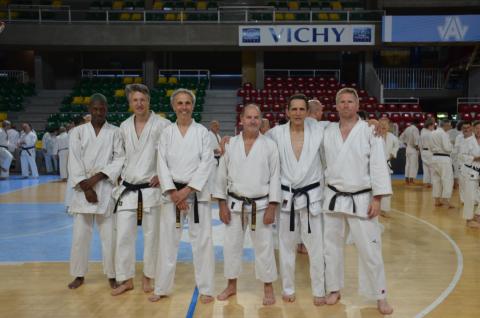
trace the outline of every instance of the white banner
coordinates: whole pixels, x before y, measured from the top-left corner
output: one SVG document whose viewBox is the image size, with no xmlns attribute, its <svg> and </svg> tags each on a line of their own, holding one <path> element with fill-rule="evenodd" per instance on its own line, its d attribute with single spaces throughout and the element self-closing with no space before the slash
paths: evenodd
<svg viewBox="0 0 480 318">
<path fill-rule="evenodd" d="M 330 24 L 326 25 L 285 25 L 239 26 L 239 46 L 332 46 L 345 45 L 366 46 L 375 44 L 375 25 L 361 25 L 343 24 L 341 25 Z"/>
</svg>

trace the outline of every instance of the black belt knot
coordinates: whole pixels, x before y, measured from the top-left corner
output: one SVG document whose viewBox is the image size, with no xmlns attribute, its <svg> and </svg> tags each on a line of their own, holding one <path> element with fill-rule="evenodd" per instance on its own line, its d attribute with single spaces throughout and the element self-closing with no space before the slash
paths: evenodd
<svg viewBox="0 0 480 318">
<path fill-rule="evenodd" d="M 342 192 L 337 189 L 333 186 L 331 185 L 327 185 L 331 190 L 335 192 L 335 194 L 331 199 L 329 205 L 329 209 L 330 211 L 334 211 L 337 197 L 339 196 L 343 196 L 350 197 L 352 201 L 353 205 L 353 213 L 356 213 L 356 207 L 354 199 L 354 196 L 357 195 L 370 192 L 373 190 L 370 188 L 361 190 L 354 192 Z"/>
<path fill-rule="evenodd" d="M 241 196 L 231 192 L 228 192 L 228 195 L 232 197 L 237 200 L 242 201 L 241 214 L 242 227 L 243 231 L 245 228 L 244 221 L 245 213 L 244 211 L 245 205 L 252 205 L 251 230 L 255 232 L 256 226 L 256 201 L 259 200 L 263 199 L 268 198 L 268 195 L 263 196 L 259 197 L 249 198 L 250 197 Z"/>
<path fill-rule="evenodd" d="M 24 151 L 26 151 L 29 156 L 32 156 L 29 150 L 32 149 L 36 148 L 34 147 L 36 146 L 32 146 L 30 147 L 21 147 L 21 149 L 20 153 Z"/>
<path fill-rule="evenodd" d="M 198 201 L 196 191 L 194 194 L 194 223 L 199 223 Z M 176 212 L 176 228 L 180 228 L 181 226 L 181 215 L 180 210 L 176 207 L 175 206 Z M 174 182 L 175 188 L 176 186 L 177 191 L 183 189 L 189 184 Z"/>
<path fill-rule="evenodd" d="M 314 183 L 298 189 L 291 188 L 285 185 L 281 185 L 281 189 L 285 191 L 287 191 L 293 194 L 291 199 L 290 218 L 290 231 L 294 231 L 295 227 L 295 216 L 294 209 L 295 199 L 301 196 L 305 195 L 307 199 L 307 210 L 308 232 L 310 235 L 311 231 L 309 219 L 310 211 L 310 198 L 308 192 L 308 191 L 316 188 L 320 186 L 320 182 L 315 182 L 317 183 Z"/>
<path fill-rule="evenodd" d="M 143 205 L 143 200 L 142 189 L 149 188 L 151 184 L 147 183 L 137 184 L 132 184 L 125 181 L 123 181 L 122 184 L 125 188 L 121 193 L 118 199 L 117 199 L 113 213 L 116 213 L 117 211 L 118 206 L 121 199 L 126 193 L 130 192 L 137 191 L 138 195 L 137 204 L 137 225 L 142 225 Z"/>
<path fill-rule="evenodd" d="M 433 153 L 433 156 L 441 156 L 450 157 L 450 155 L 445 153 Z"/>
</svg>

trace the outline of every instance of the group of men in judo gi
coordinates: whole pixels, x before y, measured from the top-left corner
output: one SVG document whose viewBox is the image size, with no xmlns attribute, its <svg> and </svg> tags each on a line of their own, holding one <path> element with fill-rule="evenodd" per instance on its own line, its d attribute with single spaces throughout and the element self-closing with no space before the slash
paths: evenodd
<svg viewBox="0 0 480 318">
<path fill-rule="evenodd" d="M 216 297 L 224 301 L 237 292 L 237 281 L 242 268 L 242 253 L 245 233 L 249 231 L 255 252 L 255 275 L 264 285 L 263 305 L 275 304 L 273 283 L 278 277 L 274 251 L 274 222 L 278 233 L 280 274 L 282 281 L 282 299 L 287 302 L 295 301 L 295 262 L 297 238 L 300 234 L 308 252 L 313 301 L 316 306 L 337 304 L 344 284 L 344 252 L 345 236 L 348 230 L 358 250 L 359 264 L 359 288 L 361 293 L 376 300 L 378 309 L 383 315 L 394 312 L 386 300 L 387 292 L 378 219 L 381 198 L 392 194 L 390 175 L 384 150 L 385 141 L 375 135 L 372 128 L 358 117 L 359 100 L 356 90 L 349 88 L 340 89 L 336 97 L 336 106 L 341 121 L 327 125 L 308 117 L 308 99 L 302 94 L 290 96 L 287 107 L 288 123 L 274 127 L 264 134 L 259 133 L 262 119 L 259 107 L 254 104 L 245 105 L 241 114 L 242 132 L 225 143 L 217 166 L 208 130 L 191 119 L 196 95 L 187 89 L 176 89 L 171 96 L 171 103 L 178 119 L 172 124 L 149 110 L 150 96 L 147 86 L 131 83 L 125 89 L 133 115 L 117 128 L 106 122 L 107 100 L 100 94 L 93 94 L 90 105 L 91 122 L 74 128 L 70 135 L 68 164 L 70 183 L 73 190 L 69 208 L 74 216 L 73 238 L 71 254 L 71 275 L 76 278 L 68 285 L 72 290 L 82 285 L 86 274 L 93 223 L 97 223 L 102 243 L 103 267 L 115 297 L 134 288 L 135 264 L 135 243 L 137 227 L 142 225 L 144 238 L 144 256 L 142 286 L 151 301 L 158 301 L 172 293 L 178 248 L 184 223 L 188 222 L 188 232 L 192 248 L 195 279 L 202 303 L 213 302 L 215 293 L 214 283 L 215 265 L 212 231 L 211 200 L 218 200 L 220 218 L 225 225 L 224 246 L 224 275 L 228 281 L 225 289 Z"/>
</svg>

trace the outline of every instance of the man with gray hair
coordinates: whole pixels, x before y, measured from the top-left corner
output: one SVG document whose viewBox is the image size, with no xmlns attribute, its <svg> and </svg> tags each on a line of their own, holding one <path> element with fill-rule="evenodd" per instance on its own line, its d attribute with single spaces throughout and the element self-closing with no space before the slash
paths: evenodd
<svg viewBox="0 0 480 318">
<path fill-rule="evenodd" d="M 116 216 L 117 232 L 115 262 L 116 279 L 120 285 L 111 292 L 114 297 L 134 288 L 133 279 L 135 275 L 135 265 L 136 261 L 135 248 L 137 225 L 142 225 L 144 238 L 144 262 L 142 283 L 144 292 L 152 292 L 152 281 L 155 276 L 155 266 L 157 255 L 158 233 L 157 225 L 160 212 L 161 198 L 160 185 L 156 167 L 158 143 L 163 130 L 171 123 L 167 120 L 160 117 L 150 110 L 150 93 L 147 86 L 140 84 L 129 84 L 125 89 L 130 108 L 133 110 L 133 115 L 123 122 L 120 126 L 125 148 L 125 162 L 121 176 L 122 182 L 113 192 L 113 197 L 116 201 L 114 212 Z"/>
<path fill-rule="evenodd" d="M 188 221 L 188 229 L 192 250 L 195 282 L 200 294 L 199 300 L 203 303 L 213 302 L 215 265 L 211 222 L 212 218 L 210 201 L 211 193 L 207 183 L 214 165 L 213 154 L 207 129 L 193 120 L 192 116 L 195 103 L 195 95 L 189 90 L 181 88 L 174 91 L 171 96 L 171 104 L 177 116 L 176 122 L 165 129 L 161 135 L 158 150 L 158 169 L 162 194 L 162 209 L 160 213 L 159 224 L 160 240 L 155 277 L 155 287 L 154 294 L 148 299 L 154 303 L 172 292 L 179 244 L 183 229 L 183 225 Z"/>
<path fill-rule="evenodd" d="M 324 105 L 317 99 L 310 99 L 312 100 L 308 100 L 308 115 L 305 120 L 308 122 L 317 122 L 321 127 L 325 128 L 329 125 L 330 121 L 324 121 L 322 120 Z"/>
<path fill-rule="evenodd" d="M 452 145 L 450 141 L 448 132 L 451 128 L 450 122 L 447 120 L 443 120 L 439 122 L 439 127 L 434 131 L 432 133 L 430 145 L 431 145 L 431 151 L 433 154 L 431 168 L 432 166 L 432 177 L 433 195 L 435 202 L 435 206 L 445 206 L 449 208 L 455 208 L 450 202 L 453 188 L 453 172 L 451 156 L 452 149 Z"/>
</svg>

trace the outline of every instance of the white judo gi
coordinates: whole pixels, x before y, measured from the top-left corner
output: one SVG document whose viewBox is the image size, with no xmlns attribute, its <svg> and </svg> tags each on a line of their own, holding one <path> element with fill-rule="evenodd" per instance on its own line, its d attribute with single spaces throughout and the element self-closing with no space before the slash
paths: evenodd
<svg viewBox="0 0 480 318">
<path fill-rule="evenodd" d="M 57 152 L 59 163 L 59 170 L 61 179 L 66 179 L 68 176 L 68 171 L 67 169 L 68 165 L 69 143 L 69 134 L 66 132 L 62 132 L 64 133 L 59 134 L 56 139 L 57 147 Z"/>
<path fill-rule="evenodd" d="M 434 131 L 432 132 L 431 143 L 431 150 L 433 154 L 432 161 L 432 190 L 434 198 L 438 198 L 449 199 L 451 196 L 453 188 L 453 175 L 452 162 L 450 156 L 452 149 L 452 145 L 450 142 L 449 136 L 440 126 Z"/>
<path fill-rule="evenodd" d="M 457 135 L 451 155 L 453 166 L 454 179 L 458 179 L 459 193 L 461 202 L 464 202 L 464 196 L 465 178 L 461 171 L 464 164 L 462 153 L 466 152 L 463 148 L 465 147 L 465 137 L 463 133 Z"/>
<path fill-rule="evenodd" d="M 210 140 L 210 145 L 215 158 L 214 163 L 214 167 L 211 172 L 208 183 L 209 191 L 212 193 L 214 189 L 214 184 L 216 176 L 216 171 L 219 164 L 220 156 L 221 155 L 217 155 L 214 153 L 220 149 L 220 144 L 221 138 L 219 134 L 213 132 L 213 131 L 209 130 L 208 133 Z"/>
<path fill-rule="evenodd" d="M 171 125 L 169 121 L 151 112 L 148 120 L 144 127 L 140 137 L 137 137 L 134 120 L 135 115 L 130 117 L 120 125 L 125 149 L 125 161 L 121 176 L 123 182 L 113 190 L 114 201 L 118 202 L 116 216 L 116 228 L 117 232 L 115 262 L 116 279 L 119 283 L 135 276 L 135 265 L 136 261 L 135 244 L 137 233 L 137 208 L 139 207 L 140 191 L 143 204 L 143 216 L 142 225 L 144 240 L 143 263 L 143 272 L 146 277 L 155 278 L 155 265 L 157 256 L 158 236 L 158 219 L 160 211 L 161 197 L 161 189 L 148 187 L 148 183 L 157 175 L 157 149 L 161 134 L 165 127 Z M 125 192 L 123 196 L 120 195 L 126 190 L 125 182 L 131 185 L 147 185 L 143 189 Z"/>
<path fill-rule="evenodd" d="M 377 217 L 372 219 L 368 219 L 367 212 L 373 196 L 392 194 L 391 181 L 384 152 L 382 139 L 374 136 L 373 131 L 366 122 L 359 120 L 351 130 L 346 140 L 343 140 L 338 123 L 333 123 L 325 130 L 324 141 L 324 146 L 326 161 L 326 181 L 324 207 L 324 228 L 326 275 L 326 292 L 338 291 L 343 287 L 344 281 L 343 277 L 344 269 L 343 261 L 344 257 L 345 228 L 347 223 L 358 251 L 359 261 L 359 292 L 364 295 L 378 300 L 386 298 L 386 286 L 384 266 L 382 256 L 381 232 Z"/>
<path fill-rule="evenodd" d="M 11 163 L 13 159 L 13 157 L 9 150 L 9 141 L 7 132 L 2 128 L 0 126 L 0 167 L 5 170 L 0 171 L 0 178 L 8 178 L 9 176 L 9 172 Z"/>
<path fill-rule="evenodd" d="M 403 133 L 399 137 L 400 141 L 406 144 L 406 154 L 405 177 L 407 178 L 411 178 L 415 179 L 417 177 L 418 169 L 418 152 L 416 148 L 419 143 L 419 130 L 415 125 L 411 125 L 405 129 Z"/>
<path fill-rule="evenodd" d="M 70 274 L 75 277 L 84 277 L 88 270 L 88 263 L 91 239 L 95 222 L 100 234 L 102 248 L 103 268 L 108 278 L 115 278 L 114 253 L 115 248 L 113 216 L 109 207 L 113 188 L 117 183 L 124 161 L 124 149 L 120 129 L 106 122 L 102 127 L 98 135 L 96 135 L 94 127 L 89 123 L 73 128 L 70 136 L 68 168 L 69 180 L 73 187 L 69 210 L 73 215 L 74 221 L 70 265 Z M 80 182 L 93 176 L 100 172 L 109 177 L 97 183 L 93 189 L 97 193 L 98 203 L 94 204 L 87 201 L 84 193 L 79 186 Z"/>
<path fill-rule="evenodd" d="M 243 139 L 243 132 L 230 140 L 221 159 L 217 175 L 213 197 L 220 199 L 227 200 L 228 207 L 231 212 L 231 222 L 225 226 L 224 249 L 224 274 L 227 279 L 237 279 L 242 271 L 242 260 L 245 231 L 250 226 L 250 233 L 255 253 L 255 272 L 256 278 L 264 283 L 274 282 L 278 277 L 274 253 L 274 241 L 272 224 L 265 225 L 263 221 L 265 210 L 271 201 L 279 203 L 281 199 L 280 178 L 280 164 L 278 151 L 275 142 L 266 136 L 259 134 L 247 156 Z M 254 199 L 256 206 L 255 223 L 252 218 L 253 204 L 248 204 L 247 199 Z M 256 230 L 252 231 L 253 222 Z M 242 196 L 246 200 L 241 200 Z M 244 208 L 242 214 L 242 204 Z"/>
<path fill-rule="evenodd" d="M 464 140 L 464 144 L 459 155 L 462 161 L 461 172 L 462 177 L 464 180 L 464 196 L 463 219 L 470 220 L 476 215 L 480 215 L 480 206 L 475 209 L 475 205 L 479 200 L 480 162 L 474 160 L 475 157 L 480 157 L 480 146 L 474 134 Z"/>
<path fill-rule="evenodd" d="M 56 137 L 53 133 L 53 135 L 48 132 L 46 132 L 42 138 L 42 146 L 45 163 L 46 167 L 46 171 L 47 173 L 51 173 L 55 171 L 58 171 L 58 162 L 56 157 L 54 156 L 57 154 L 58 150 L 58 145 L 56 141 Z"/>
<path fill-rule="evenodd" d="M 432 131 L 426 128 L 422 128 L 420 135 L 420 145 L 419 143 L 421 157 L 422 161 L 423 175 L 423 184 L 431 184 L 432 166 L 431 167 L 432 159 L 432 152 L 430 151 L 430 147 L 431 137 Z"/>
<path fill-rule="evenodd" d="M 167 295 L 171 293 L 174 281 L 178 248 L 186 215 L 188 219 L 188 227 L 190 242 L 192 247 L 195 281 L 200 294 L 214 296 L 214 277 L 215 265 L 212 232 L 212 221 L 210 200 L 211 194 L 207 182 L 215 163 L 207 129 L 193 120 L 185 135 L 182 135 L 177 124 L 173 124 L 166 128 L 161 137 L 158 152 L 158 168 L 162 194 L 162 209 L 159 220 L 161 237 L 156 269 L 154 295 Z M 180 227 L 176 228 L 176 207 L 167 192 L 187 186 L 196 190 L 188 197 L 189 211 L 181 211 L 180 222 Z M 198 220 L 195 220 L 195 196 L 197 201 L 198 213 Z"/>
<path fill-rule="evenodd" d="M 387 166 L 388 164 L 390 174 L 393 174 L 392 166 L 391 165 L 390 160 L 396 158 L 399 147 L 399 141 L 397 137 L 393 134 L 387 131 L 386 137 L 382 140 L 384 140 L 384 150 L 385 158 L 387 161 Z M 391 195 L 384 195 L 381 200 L 381 210 L 385 212 L 389 212 L 391 208 Z"/>
<path fill-rule="evenodd" d="M 19 140 L 20 154 L 22 177 L 27 177 L 31 174 L 32 177 L 36 178 L 39 176 L 37 167 L 36 162 L 36 150 L 35 146 L 37 141 L 37 136 L 32 130 L 28 134 L 22 133 Z"/>
<path fill-rule="evenodd" d="M 321 148 L 324 130 L 322 124 L 314 122 L 304 124 L 304 140 L 301 154 L 298 161 L 293 151 L 290 134 L 290 124 L 276 126 L 267 132 L 267 136 L 271 137 L 276 143 L 279 151 L 281 170 L 282 200 L 279 222 L 279 260 L 283 291 L 283 295 L 293 295 L 295 291 L 295 262 L 297 245 L 296 236 L 300 233 L 302 241 L 307 249 L 310 262 L 310 270 L 311 286 L 314 297 L 325 297 L 325 284 L 322 219 L 321 211 L 324 182 L 323 170 L 321 158 Z"/>
</svg>

